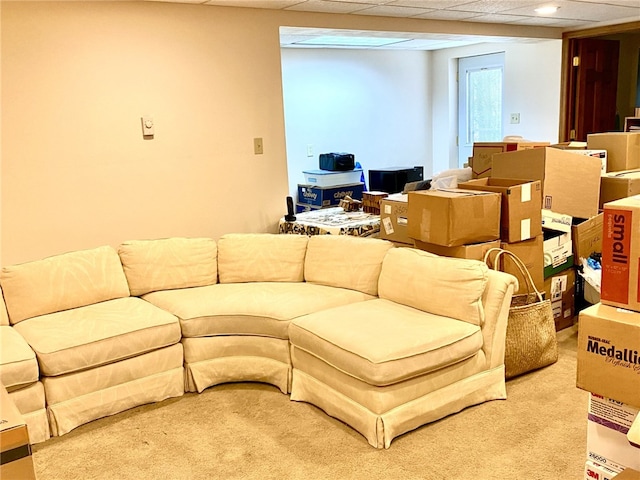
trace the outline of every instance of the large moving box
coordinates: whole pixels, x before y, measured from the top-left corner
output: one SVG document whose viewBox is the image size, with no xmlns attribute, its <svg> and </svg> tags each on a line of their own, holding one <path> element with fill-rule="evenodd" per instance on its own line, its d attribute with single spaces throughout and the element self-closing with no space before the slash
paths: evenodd
<svg viewBox="0 0 640 480">
<path fill-rule="evenodd" d="M 437 255 L 458 258 L 471 259 L 483 261 L 487 251 L 492 248 L 500 248 L 500 241 L 496 240 L 492 241 L 466 245 L 449 247 L 423 242 L 419 240 L 414 240 L 414 247 Z"/>
<path fill-rule="evenodd" d="M 601 209 L 605 203 L 635 195 L 640 194 L 640 170 L 626 170 L 628 171 L 613 172 L 605 174 L 601 180 L 600 203 Z"/>
<path fill-rule="evenodd" d="M 640 311 L 640 278 L 639 274 L 640 248 L 640 195 L 622 199 L 605 204 L 603 219 L 602 269 L 601 290 L 601 301 L 605 304 Z"/>
<path fill-rule="evenodd" d="M 413 241 L 408 235 L 408 196 L 405 194 L 394 194 L 380 200 L 380 217 L 381 223 L 380 234 L 380 238 L 412 246 Z"/>
<path fill-rule="evenodd" d="M 599 204 L 601 169 L 600 159 L 593 157 L 580 155 L 552 147 L 542 147 L 533 149 L 497 154 L 493 156 L 492 177 L 532 180 L 541 180 L 543 196 L 542 202 L 544 209 L 581 218 L 589 218 L 598 214 Z"/>
<path fill-rule="evenodd" d="M 492 164 L 492 157 L 494 154 L 519 150 L 535 148 L 549 145 L 549 142 L 521 142 L 516 141 L 512 142 L 475 142 L 473 145 L 473 151 L 471 159 L 472 178 L 481 178 L 491 176 Z"/>
<path fill-rule="evenodd" d="M 501 218 L 501 239 L 506 242 L 517 242 L 536 237 L 542 233 L 541 214 L 541 208 L 542 194 L 540 181 L 528 182 L 515 179 L 506 179 L 491 177 L 485 177 L 458 184 L 458 188 L 465 189 L 497 192 L 502 195 Z"/>
<path fill-rule="evenodd" d="M 613 172 L 640 168 L 640 133 L 618 132 L 612 132 L 610 133 L 601 133 L 589 134 L 587 137 L 587 147 L 590 149 L 602 149 L 607 150 L 607 172 Z"/>
<path fill-rule="evenodd" d="M 445 246 L 455 246 L 497 240 L 500 236 L 500 221 L 501 195 L 497 193 L 454 189 L 430 190 L 409 192 L 408 232 L 410 237 L 425 242 Z"/>
<path fill-rule="evenodd" d="M 640 313 L 624 310 L 599 303 L 582 310 L 579 315 L 578 345 L 577 352 L 577 387 L 624 403 L 640 409 Z"/>
<path fill-rule="evenodd" d="M 10 398 L 4 386 L 0 385 L 0 442 L 2 462 L 0 468 L 0 478 L 5 479 L 35 480 L 35 475 L 32 457 L 32 453 L 28 435 L 27 426 L 16 406 Z"/>
</svg>

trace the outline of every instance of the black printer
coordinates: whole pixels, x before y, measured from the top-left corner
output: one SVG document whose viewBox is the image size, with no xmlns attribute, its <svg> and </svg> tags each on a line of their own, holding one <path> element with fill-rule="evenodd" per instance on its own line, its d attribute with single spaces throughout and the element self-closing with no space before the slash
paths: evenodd
<svg viewBox="0 0 640 480">
<path fill-rule="evenodd" d="M 319 155 L 319 167 L 321 170 L 336 171 L 347 171 L 354 170 L 355 166 L 355 155 L 348 153 L 324 153 Z"/>
</svg>

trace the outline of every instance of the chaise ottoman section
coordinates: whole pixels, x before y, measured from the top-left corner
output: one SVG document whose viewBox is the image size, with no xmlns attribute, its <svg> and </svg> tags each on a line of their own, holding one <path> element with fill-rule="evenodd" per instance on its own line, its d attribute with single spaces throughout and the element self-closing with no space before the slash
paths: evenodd
<svg viewBox="0 0 640 480">
<path fill-rule="evenodd" d="M 379 299 L 319 312 L 294 320 L 290 325 L 293 371 L 291 399 L 312 403 L 356 429 L 376 448 L 388 448 L 393 438 L 427 423 L 487 400 L 506 398 L 504 379 L 503 350 L 496 348 L 495 343 L 504 342 L 508 306 L 516 282 L 514 277 L 489 270 L 482 262 L 445 258 L 406 248 L 396 248 L 388 252 L 383 263 L 378 286 Z M 496 292 L 485 293 L 489 284 Z M 503 357 L 489 358 L 490 354 Z"/>
<path fill-rule="evenodd" d="M 370 385 L 384 387 L 449 366 L 481 353 L 482 335 L 478 326 L 417 310 L 382 299 L 377 299 L 366 303 L 346 306 L 319 312 L 297 319 L 290 326 L 290 339 L 293 347 L 314 355 L 336 369 Z"/>
</svg>

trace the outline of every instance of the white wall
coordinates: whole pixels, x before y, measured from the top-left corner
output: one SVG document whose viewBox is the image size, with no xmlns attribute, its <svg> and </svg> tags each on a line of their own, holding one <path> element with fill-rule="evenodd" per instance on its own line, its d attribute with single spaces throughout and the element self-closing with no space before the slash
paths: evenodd
<svg viewBox="0 0 640 480">
<path fill-rule="evenodd" d="M 425 175 L 431 171 L 431 111 L 429 91 L 429 52 L 410 51 L 334 49 L 308 49 L 282 48 L 282 68 L 289 185 L 295 199 L 296 185 L 304 182 L 303 170 L 318 169 L 318 157 L 319 153 L 338 152 L 353 153 L 364 169 L 366 180 L 368 169 L 396 166 L 425 166 Z M 307 157 L 307 145 L 313 145 L 313 157 Z"/>
<path fill-rule="evenodd" d="M 425 177 L 457 166 L 457 58 L 505 51 L 504 102 L 504 135 L 518 135 L 533 141 L 558 142 L 560 96 L 561 40 L 545 40 L 533 43 L 487 44 L 428 52 L 385 50 L 309 49 L 282 48 L 282 62 L 286 141 L 290 193 L 295 197 L 296 185 L 304 180 L 302 170 L 318 168 L 318 153 L 344 151 L 354 153 L 365 169 L 392 166 L 422 165 L 425 169 Z M 520 124 L 510 124 L 510 113 L 520 113 Z M 307 145 L 313 145 L 313 157 L 307 157 Z"/>
<path fill-rule="evenodd" d="M 286 207 L 287 186 L 278 15 L 276 11 L 148 2 L 2 2 L 2 262 L 12 264 L 72 250 L 119 244 L 125 240 L 177 236 L 203 236 L 215 238 L 230 232 L 275 232 Z M 151 115 L 155 122 L 155 138 L 143 139 L 140 116 Z M 263 137 L 264 155 L 253 155 L 254 137 Z"/>
<path fill-rule="evenodd" d="M 503 131 L 505 136 L 517 135 L 533 141 L 547 141 L 557 144 L 559 131 L 560 89 L 562 46 L 561 40 L 547 40 L 533 43 L 523 43 L 487 44 L 434 51 L 432 67 L 433 131 L 433 173 L 457 166 L 457 148 L 455 142 L 457 131 L 457 86 L 456 81 L 457 59 L 463 57 L 505 51 L 505 58 Z M 510 113 L 520 113 L 520 124 L 512 125 L 509 118 Z"/>
</svg>

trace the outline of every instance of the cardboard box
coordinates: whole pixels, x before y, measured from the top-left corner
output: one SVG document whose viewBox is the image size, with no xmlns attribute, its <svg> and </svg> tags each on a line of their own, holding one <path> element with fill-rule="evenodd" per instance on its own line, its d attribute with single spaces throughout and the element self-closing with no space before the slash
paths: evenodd
<svg viewBox="0 0 640 480">
<path fill-rule="evenodd" d="M 587 135 L 587 148 L 592 149 L 603 149 L 607 151 L 607 172 L 613 172 L 640 168 L 640 133 L 618 132 L 613 132 L 609 133 L 596 133 Z"/>
<path fill-rule="evenodd" d="M 0 442 L 2 461 L 0 468 L 0 478 L 7 479 L 35 479 L 35 473 L 33 465 L 31 448 L 26 424 L 16 406 L 10 398 L 4 386 L 0 385 Z"/>
<path fill-rule="evenodd" d="M 543 235 L 539 235 L 533 239 L 521 242 L 513 243 L 502 243 L 501 248 L 512 252 L 524 263 L 538 291 L 544 291 L 544 284 L 543 265 L 544 261 L 543 240 Z M 519 280 L 519 289 L 516 293 L 527 293 L 527 285 L 525 280 L 517 267 L 510 258 L 505 258 L 502 263 L 501 270 L 514 276 Z"/>
<path fill-rule="evenodd" d="M 499 240 L 459 246 L 449 247 L 423 242 L 419 240 L 414 240 L 414 247 L 434 254 L 442 256 L 478 260 L 483 261 L 487 251 L 492 248 L 500 248 L 500 242 Z"/>
<path fill-rule="evenodd" d="M 557 331 L 570 327 L 574 324 L 575 308 L 576 275 L 573 266 L 561 272 L 545 279 L 544 284 L 545 298 L 550 299 L 555 323 Z"/>
<path fill-rule="evenodd" d="M 600 303 L 586 308 L 579 313 L 579 323 L 577 357 L 577 387 L 622 402 L 640 409 L 640 329 L 640 313 L 613 307 Z"/>
<path fill-rule="evenodd" d="M 591 460 L 614 469 L 622 470 L 626 468 L 640 469 L 640 447 L 631 444 L 627 437 L 627 433 L 638 416 L 639 409 L 613 399 L 592 393 L 589 400 L 587 431 L 587 456 Z"/>
<path fill-rule="evenodd" d="M 339 206 L 340 200 L 348 196 L 356 200 L 362 200 L 362 196 L 364 187 L 364 183 L 355 183 L 332 187 L 320 187 L 312 185 L 308 185 L 298 184 L 298 203 L 311 205 L 319 207 Z"/>
<path fill-rule="evenodd" d="M 601 180 L 600 203 L 601 209 L 605 203 L 635 195 L 640 194 L 640 170 L 629 170 L 625 171 L 606 173 Z"/>
<path fill-rule="evenodd" d="M 603 214 L 601 213 L 589 219 L 573 219 L 573 223 L 571 230 L 573 248 L 574 264 L 581 265 L 581 258 L 587 258 L 593 253 L 602 253 L 603 219 Z"/>
<path fill-rule="evenodd" d="M 380 238 L 409 245 L 414 241 L 408 236 L 408 194 L 394 194 L 380 200 L 380 218 L 381 222 L 380 231 Z"/>
<path fill-rule="evenodd" d="M 408 230 L 409 237 L 425 242 L 445 246 L 455 246 L 497 240 L 500 236 L 500 215 L 501 197 L 499 193 L 453 189 L 445 190 L 429 190 L 408 192 L 409 203 Z"/>
<path fill-rule="evenodd" d="M 536 237 L 542 233 L 541 220 L 541 208 L 542 194 L 540 181 L 524 182 L 522 180 L 485 177 L 457 184 L 459 189 L 466 189 L 496 192 L 502 194 L 501 215 L 501 240 L 507 242 L 517 242 Z"/>
<path fill-rule="evenodd" d="M 585 466 L 585 480 L 611 480 L 620 473 L 620 470 L 611 468 L 612 467 L 597 464 L 597 463 L 587 459 Z"/>
<path fill-rule="evenodd" d="M 605 204 L 603 221 L 601 299 L 602 303 L 629 309 L 640 311 L 640 280 L 639 275 L 640 243 L 640 213 L 640 195 L 622 199 Z"/>
<path fill-rule="evenodd" d="M 491 176 L 492 164 L 492 156 L 497 153 L 500 153 L 533 148 L 549 145 L 549 142 L 475 142 L 473 145 L 473 152 L 470 158 L 470 165 L 472 169 L 472 178 L 481 178 Z"/>
<path fill-rule="evenodd" d="M 566 233 L 549 230 L 545 230 L 543 235 L 544 237 L 543 249 L 544 253 L 544 260 L 543 264 L 544 270 L 544 277 L 547 278 L 572 266 L 574 262 L 573 255 L 573 249 L 571 233 Z"/>
<path fill-rule="evenodd" d="M 570 152 L 550 147 L 542 147 L 531 149 L 498 154 L 493 155 L 493 167 L 491 176 L 501 178 L 510 178 L 542 181 L 543 196 L 542 201 L 544 209 L 581 218 L 589 218 L 598 214 L 599 202 L 601 170 L 601 163 L 599 159 L 593 157 L 576 155 Z"/>
<path fill-rule="evenodd" d="M 633 469 L 627 468 L 615 477 L 613 478 L 616 480 L 640 480 L 640 471 Z"/>
</svg>

